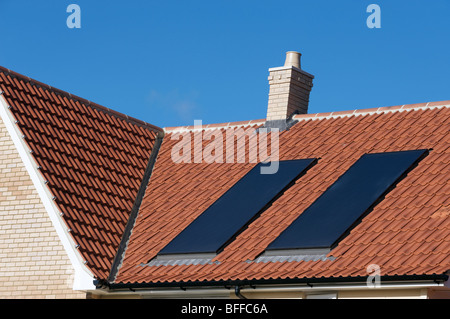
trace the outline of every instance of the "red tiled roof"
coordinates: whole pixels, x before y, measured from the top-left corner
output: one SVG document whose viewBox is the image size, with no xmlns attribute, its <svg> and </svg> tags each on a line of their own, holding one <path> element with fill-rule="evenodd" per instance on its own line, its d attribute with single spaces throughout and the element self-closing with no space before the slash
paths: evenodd
<svg viewBox="0 0 450 319">
<path fill-rule="evenodd" d="M 97 278 L 107 278 L 122 235 L 144 174 L 155 141 L 156 133 L 162 129 L 132 118 L 11 71 L 0 66 L 0 87 L 23 135 L 42 174 L 60 210 L 73 238 L 88 266 Z"/>
<path fill-rule="evenodd" d="M 234 280 L 254 280 L 300 278 L 329 278 L 367 276 L 367 265 L 378 264 L 381 268 L 381 274 L 387 276 L 444 274 L 450 267 L 450 103 L 442 102 L 407 106 L 390 107 L 330 114 L 312 114 L 296 116 L 299 121 L 290 130 L 279 133 L 280 160 L 311 158 L 320 158 L 319 162 L 304 175 L 241 233 L 214 260 L 218 263 L 169 265 L 148 265 L 149 261 L 170 241 L 255 165 L 242 163 L 174 163 L 171 158 L 171 149 L 179 140 L 171 140 L 172 132 L 191 128 L 170 128 L 166 133 L 121 266 L 114 283 L 202 282 Z M 385 197 L 328 255 L 331 259 L 311 261 L 258 262 L 254 261 L 275 238 L 349 168 L 361 156 L 366 153 L 424 149 L 431 149 L 430 154 L 389 192 Z M 221 129 L 223 134 L 225 126 L 234 125 L 228 122 Z"/>
</svg>

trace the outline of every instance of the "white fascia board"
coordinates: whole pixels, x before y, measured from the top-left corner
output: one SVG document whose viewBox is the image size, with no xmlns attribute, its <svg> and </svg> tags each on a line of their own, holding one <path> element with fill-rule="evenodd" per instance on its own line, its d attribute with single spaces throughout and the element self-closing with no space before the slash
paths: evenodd
<svg viewBox="0 0 450 319">
<path fill-rule="evenodd" d="M 73 289 L 85 291 L 96 289 L 93 282 L 94 278 L 93 274 L 86 266 L 79 252 L 75 247 L 75 243 L 67 230 L 67 228 L 60 214 L 61 213 L 53 200 L 53 196 L 48 188 L 45 184 L 44 180 L 37 168 L 37 164 L 31 156 L 29 148 L 21 136 L 20 129 L 16 126 L 14 116 L 9 109 L 9 105 L 0 91 L 0 116 L 6 127 L 9 134 L 13 141 L 16 148 L 35 187 L 53 225 L 65 250 L 75 271 Z"/>
</svg>

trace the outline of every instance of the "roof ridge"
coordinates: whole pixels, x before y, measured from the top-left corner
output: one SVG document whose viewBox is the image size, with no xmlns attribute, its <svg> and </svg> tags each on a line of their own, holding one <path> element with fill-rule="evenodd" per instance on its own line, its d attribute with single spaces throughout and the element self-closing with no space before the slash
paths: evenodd
<svg viewBox="0 0 450 319">
<path fill-rule="evenodd" d="M 314 119 L 332 118 L 340 116 L 363 115 L 379 114 L 380 113 L 415 110 L 424 109 L 430 109 L 444 107 L 450 107 L 450 99 L 445 101 L 440 101 L 421 103 L 408 104 L 392 106 L 387 106 L 375 108 L 358 109 L 342 111 L 327 112 L 306 114 L 296 114 L 293 118 L 297 120 Z"/>
<path fill-rule="evenodd" d="M 36 86 L 42 87 L 44 89 L 50 90 L 56 93 L 66 97 L 70 99 L 76 100 L 85 105 L 93 108 L 97 110 L 116 117 L 120 119 L 124 120 L 132 124 L 147 128 L 153 131 L 163 132 L 163 129 L 159 127 L 146 122 L 135 118 L 111 109 L 68 92 L 54 87 L 24 75 L 11 70 L 0 65 L 0 71 L 9 75 L 20 79 L 28 82 Z"/>
<path fill-rule="evenodd" d="M 304 114 L 298 114 L 293 116 L 293 120 L 319 119 L 332 118 L 340 116 L 363 115 L 367 115 L 390 112 L 424 109 L 430 109 L 444 107 L 450 107 L 450 100 L 440 101 L 421 103 L 399 105 L 374 108 L 358 109 L 342 111 L 327 112 Z M 202 125 L 202 129 L 217 129 L 260 124 L 265 124 L 266 119 L 259 119 L 257 120 L 253 120 L 229 122 L 218 123 Z M 170 133 L 177 132 L 192 131 L 197 128 L 193 125 L 188 125 L 184 126 L 164 127 L 164 131 Z"/>
<path fill-rule="evenodd" d="M 258 119 L 256 120 L 239 121 L 231 122 L 216 123 L 210 124 L 206 124 L 201 126 L 202 129 L 218 129 L 236 127 L 242 126 L 257 125 L 264 124 L 266 120 L 267 119 Z M 192 131 L 197 129 L 198 128 L 194 125 L 191 125 L 187 126 L 164 127 L 164 131 L 167 132 L 175 132 Z"/>
</svg>

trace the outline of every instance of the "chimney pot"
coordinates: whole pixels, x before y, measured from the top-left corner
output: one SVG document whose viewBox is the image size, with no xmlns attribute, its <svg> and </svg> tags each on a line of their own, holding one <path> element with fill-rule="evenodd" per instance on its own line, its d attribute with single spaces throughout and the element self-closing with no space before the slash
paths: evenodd
<svg viewBox="0 0 450 319">
<path fill-rule="evenodd" d="M 293 66 L 299 69 L 301 69 L 301 64 L 300 60 L 301 56 L 301 53 L 294 51 L 289 51 L 287 52 L 286 53 L 286 58 L 284 66 L 286 67 Z"/>
</svg>

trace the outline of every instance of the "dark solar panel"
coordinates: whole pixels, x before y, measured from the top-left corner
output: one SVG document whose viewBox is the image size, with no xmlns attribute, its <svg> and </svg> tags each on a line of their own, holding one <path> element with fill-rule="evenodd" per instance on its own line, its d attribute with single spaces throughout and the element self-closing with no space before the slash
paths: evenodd
<svg viewBox="0 0 450 319">
<path fill-rule="evenodd" d="M 272 250 L 331 248 L 341 239 L 364 214 L 370 210 L 377 201 L 389 191 L 391 187 L 397 183 L 403 175 L 428 153 L 428 150 L 407 151 L 383 153 L 365 154 L 328 189 L 267 247 L 266 251 L 273 254 Z"/>
<path fill-rule="evenodd" d="M 300 159 L 296 160 L 280 161 L 278 171 L 274 174 L 261 174 L 260 170 L 262 163 L 258 164 L 251 170 L 206 210 L 166 246 L 157 255 L 182 254 L 194 254 L 217 253 L 232 240 L 252 221 L 282 193 L 288 188 L 318 160 L 314 159 Z"/>
</svg>

